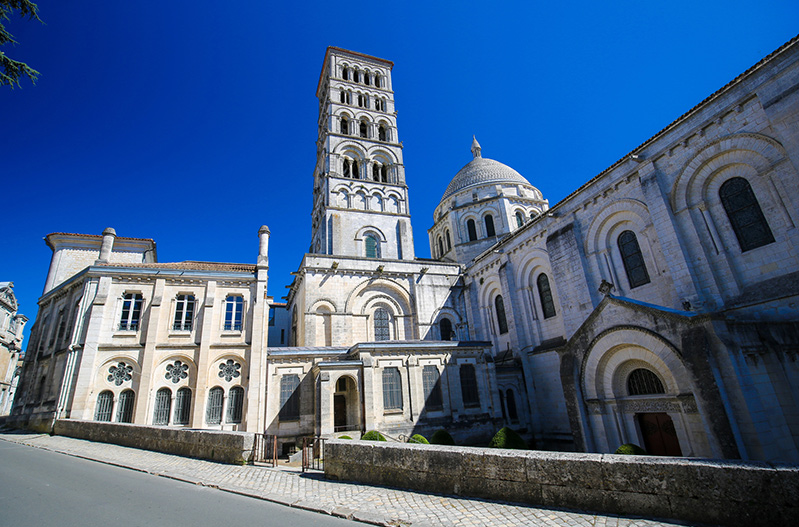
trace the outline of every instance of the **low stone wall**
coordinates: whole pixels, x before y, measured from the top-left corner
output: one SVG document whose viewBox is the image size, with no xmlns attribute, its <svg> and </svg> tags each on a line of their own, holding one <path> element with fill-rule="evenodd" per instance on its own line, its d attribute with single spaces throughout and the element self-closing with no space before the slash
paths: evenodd
<svg viewBox="0 0 799 527">
<path fill-rule="evenodd" d="M 632 515 L 734 526 L 773 525 L 799 526 L 799 466 L 714 460 L 510 450 L 338 440 L 329 440 L 325 447 L 325 475 L 330 479 L 382 485 L 440 493 L 525 503 L 554 508 L 569 508 L 623 515 Z"/>
<path fill-rule="evenodd" d="M 243 464 L 251 459 L 254 442 L 254 434 L 245 432 L 183 429 L 134 425 L 130 424 L 72 420 L 55 420 L 54 434 L 93 441 L 111 443 L 119 445 L 233 464 Z"/>
</svg>

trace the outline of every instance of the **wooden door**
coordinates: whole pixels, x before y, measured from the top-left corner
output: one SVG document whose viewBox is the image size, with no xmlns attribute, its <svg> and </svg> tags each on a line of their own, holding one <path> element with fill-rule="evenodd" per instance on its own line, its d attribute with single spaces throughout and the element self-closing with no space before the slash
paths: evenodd
<svg viewBox="0 0 799 527">
<path fill-rule="evenodd" d="M 644 413 L 636 415 L 644 442 L 644 447 L 649 455 L 666 456 L 682 456 L 681 450 L 673 421 L 666 413 Z"/>
<path fill-rule="evenodd" d="M 347 425 L 347 414 L 346 395 L 334 395 L 334 426 L 335 431 L 345 430 Z"/>
</svg>

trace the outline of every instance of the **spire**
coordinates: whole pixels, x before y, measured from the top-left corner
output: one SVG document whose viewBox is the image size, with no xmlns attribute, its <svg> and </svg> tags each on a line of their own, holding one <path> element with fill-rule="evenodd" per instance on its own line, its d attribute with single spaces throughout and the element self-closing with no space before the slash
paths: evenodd
<svg viewBox="0 0 799 527">
<path fill-rule="evenodd" d="M 475 136 L 473 134 L 473 142 L 471 148 L 474 158 L 480 158 L 481 156 L 481 147 L 477 140 Z"/>
</svg>

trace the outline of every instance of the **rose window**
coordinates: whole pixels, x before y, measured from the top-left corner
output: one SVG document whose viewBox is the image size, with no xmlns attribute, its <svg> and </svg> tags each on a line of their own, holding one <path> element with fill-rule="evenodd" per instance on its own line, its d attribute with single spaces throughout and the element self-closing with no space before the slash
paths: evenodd
<svg viewBox="0 0 799 527">
<path fill-rule="evenodd" d="M 220 370 L 218 374 L 220 378 L 224 378 L 228 382 L 235 378 L 239 377 L 240 375 L 241 364 L 229 359 L 225 362 L 219 365 Z"/>
<path fill-rule="evenodd" d="M 108 381 L 113 383 L 118 386 L 122 385 L 125 382 L 131 380 L 132 376 L 133 367 L 122 362 L 121 362 L 114 366 L 109 367 L 109 374 L 107 378 Z"/>
<path fill-rule="evenodd" d="M 170 380 L 174 383 L 178 383 L 179 381 L 188 377 L 188 372 L 189 366 L 181 361 L 177 360 L 172 364 L 168 364 L 166 367 L 167 372 L 165 376 L 166 380 Z"/>
</svg>

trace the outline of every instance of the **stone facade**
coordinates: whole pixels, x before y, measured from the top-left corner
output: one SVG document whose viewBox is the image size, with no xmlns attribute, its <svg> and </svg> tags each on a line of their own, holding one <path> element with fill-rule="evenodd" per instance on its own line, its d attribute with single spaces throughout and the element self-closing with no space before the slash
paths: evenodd
<svg viewBox="0 0 799 527">
<path fill-rule="evenodd" d="M 20 369 L 19 365 L 24 326 L 28 320 L 26 316 L 18 313 L 18 304 L 13 290 L 14 282 L 0 282 L 0 417 L 9 414 L 11 409 L 19 379 Z"/>
</svg>

